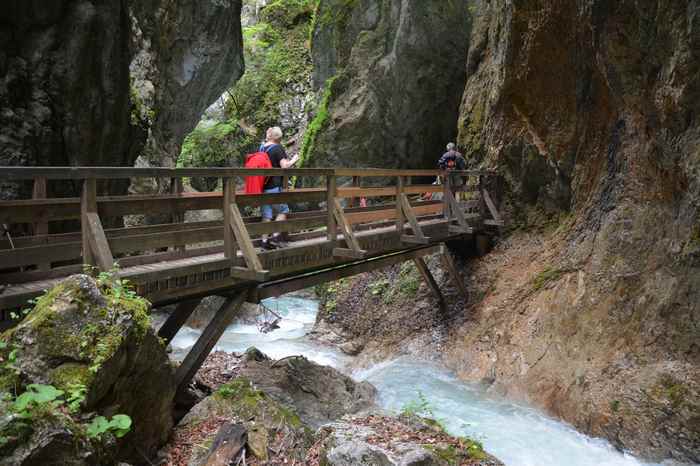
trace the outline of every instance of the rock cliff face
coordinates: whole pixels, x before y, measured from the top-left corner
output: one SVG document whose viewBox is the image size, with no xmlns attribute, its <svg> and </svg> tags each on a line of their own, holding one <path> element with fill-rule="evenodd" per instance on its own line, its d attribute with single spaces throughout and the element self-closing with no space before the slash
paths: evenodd
<svg viewBox="0 0 700 466">
<path fill-rule="evenodd" d="M 534 240 L 515 237 L 507 244 L 514 248 L 499 257 L 503 269 L 489 268 L 492 286 L 469 319 L 452 337 L 449 359 L 467 378 L 486 378 L 503 392 L 529 399 L 588 432 L 610 438 L 616 445 L 657 458 L 670 456 L 687 461 L 700 462 L 700 236 L 700 121 L 700 1 L 634 1 L 610 2 L 590 1 L 482 2 L 474 30 L 468 61 L 468 80 L 461 109 L 459 141 L 473 161 L 497 169 L 505 176 L 512 224 L 531 225 L 545 213 L 554 228 Z"/>
<path fill-rule="evenodd" d="M 243 70 L 240 18 L 240 0 L 117 1 L 61 0 L 49 2 L 12 0 L 3 9 L 0 28 L 0 165 L 131 165 L 141 152 L 162 165 L 171 165 L 177 156 L 182 139 L 195 125 L 200 115 Z M 0 189 L 7 197 L 16 194 L 17 187 L 5 186 Z"/>
<path fill-rule="evenodd" d="M 312 38 L 312 51 L 314 62 L 314 84 L 321 94 L 319 106 L 305 136 L 302 159 L 306 166 L 408 167 L 433 166 L 446 142 L 454 137 L 459 98 L 464 88 L 464 70 L 470 25 L 469 2 L 465 0 L 450 2 L 419 2 L 404 0 L 321 0 L 317 9 Z"/>
</svg>

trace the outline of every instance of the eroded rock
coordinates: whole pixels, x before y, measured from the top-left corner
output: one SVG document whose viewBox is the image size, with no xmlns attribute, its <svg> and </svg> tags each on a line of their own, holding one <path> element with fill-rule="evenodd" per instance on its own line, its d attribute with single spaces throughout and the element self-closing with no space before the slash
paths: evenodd
<svg viewBox="0 0 700 466">
<path fill-rule="evenodd" d="M 5 361 L 8 351 L 15 351 L 14 371 L 4 366 L 0 371 L 0 390 L 13 396 L 22 393 L 29 384 L 50 385 L 68 394 L 80 387 L 84 387 L 84 399 L 78 406 L 80 413 L 97 412 L 108 417 L 117 414 L 126 414 L 132 418 L 132 430 L 117 446 L 116 456 L 141 462 L 143 455 L 152 455 L 165 440 L 172 425 L 172 403 L 175 392 L 173 372 L 164 347 L 150 328 L 148 303 L 138 298 L 112 279 L 96 280 L 86 275 L 75 275 L 63 281 L 38 300 L 35 307 L 17 327 L 4 333 L 1 340 L 7 344 L 2 356 Z M 58 440 L 49 442 L 52 453 L 58 455 L 57 447 L 65 444 L 61 439 L 70 433 L 78 443 L 85 440 L 84 426 L 79 428 L 80 421 L 48 411 L 47 418 L 52 422 L 36 424 L 48 428 L 50 432 L 41 434 L 42 430 L 30 421 L 25 439 L 28 446 L 38 434 Z M 31 453 L 20 463 L 47 452 L 30 448 Z M 22 452 L 24 441 L 13 445 Z"/>
<path fill-rule="evenodd" d="M 456 438 L 446 434 L 438 424 L 433 421 L 405 415 L 398 417 L 378 413 L 362 417 L 345 417 L 341 420 L 324 426 L 318 434 L 321 442 L 319 453 L 320 464 L 331 466 L 352 466 L 362 464 L 382 466 L 443 466 L 457 464 L 467 464 L 477 466 L 502 466 L 501 462 L 484 452 L 480 444 L 465 438 Z"/>
</svg>

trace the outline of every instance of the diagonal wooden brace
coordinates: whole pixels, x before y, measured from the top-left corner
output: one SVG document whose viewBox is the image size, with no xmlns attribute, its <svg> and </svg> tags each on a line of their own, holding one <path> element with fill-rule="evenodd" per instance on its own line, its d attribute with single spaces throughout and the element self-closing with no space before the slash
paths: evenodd
<svg viewBox="0 0 700 466">
<path fill-rule="evenodd" d="M 240 275 L 240 278 L 251 279 L 258 281 L 264 281 L 269 272 L 263 268 L 254 246 L 245 226 L 242 216 L 236 204 L 231 204 L 229 208 L 230 222 L 229 226 L 235 237 L 236 241 L 242 252 L 245 261 L 248 268 L 247 271 L 238 267 L 232 267 L 232 276 Z M 252 271 L 252 274 L 247 273 Z"/>
<path fill-rule="evenodd" d="M 445 200 L 449 206 L 449 211 L 455 216 L 455 220 L 458 222 L 458 226 L 449 226 L 450 231 L 460 233 L 473 233 L 473 228 L 468 223 L 464 212 L 459 204 L 456 200 L 450 189 L 444 191 Z M 454 220 L 451 217 L 450 220 Z"/>
<path fill-rule="evenodd" d="M 493 218 L 493 224 L 500 226 L 502 226 L 504 222 L 493 201 L 489 193 L 486 189 L 483 189 L 482 192 L 483 199 L 487 207 Z"/>
<path fill-rule="evenodd" d="M 409 235 L 401 234 L 401 241 L 406 243 L 427 244 L 430 242 L 430 237 L 425 236 L 415 215 L 410 204 L 410 202 L 406 194 L 401 193 L 398 197 L 398 202 L 405 218 L 407 219 L 413 231 L 413 235 Z"/>
<path fill-rule="evenodd" d="M 333 256 L 346 257 L 357 259 L 365 258 L 366 251 L 361 248 L 357 239 L 354 235 L 351 225 L 344 214 L 343 209 L 338 199 L 333 199 L 333 203 L 332 207 L 334 216 L 343 233 L 343 236 L 348 247 L 347 249 L 343 248 L 333 248 Z"/>
</svg>

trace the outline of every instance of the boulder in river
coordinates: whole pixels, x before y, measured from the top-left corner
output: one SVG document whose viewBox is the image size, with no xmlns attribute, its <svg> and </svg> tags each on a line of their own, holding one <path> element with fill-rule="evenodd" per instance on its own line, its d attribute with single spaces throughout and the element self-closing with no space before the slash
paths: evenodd
<svg viewBox="0 0 700 466">
<path fill-rule="evenodd" d="M 175 392 L 173 372 L 163 345 L 151 329 L 148 302 L 136 296 L 118 279 L 102 276 L 97 280 L 87 275 L 75 275 L 58 284 L 37 301 L 34 308 L 18 326 L 2 334 L 0 348 L 0 399 L 5 399 L 0 422 L 0 454 L 11 464 L 49 464 L 36 459 L 50 457 L 59 464 L 99 464 L 95 457 L 102 446 L 95 440 L 107 440 L 109 435 L 89 436 L 87 428 L 96 412 L 108 418 L 121 414 L 131 417 L 130 432 L 115 445 L 110 445 L 110 454 L 127 461 L 140 462 L 165 441 L 172 426 L 172 403 Z M 44 390 L 53 400 L 30 403 L 26 410 L 17 410 L 17 402 L 24 393 L 38 398 Z"/>
<path fill-rule="evenodd" d="M 251 381 L 261 390 L 280 403 L 294 407 L 303 422 L 316 429 L 323 424 L 341 417 L 346 414 L 354 414 L 373 407 L 377 391 L 369 382 L 356 382 L 332 367 L 319 365 L 301 356 L 294 356 L 273 361 L 258 352 L 256 357 L 251 357 L 256 353 L 249 350 L 245 361 L 239 369 L 239 375 Z"/>
<path fill-rule="evenodd" d="M 437 466 L 450 465 L 499 466 L 503 464 L 485 452 L 481 444 L 470 439 L 453 437 L 446 433 L 439 423 L 413 415 L 403 414 L 397 417 L 377 413 L 359 417 L 347 417 L 323 427 L 319 432 L 318 439 L 313 455 L 316 463 L 328 466 L 348 466 L 362 464 L 386 466 Z"/>
</svg>

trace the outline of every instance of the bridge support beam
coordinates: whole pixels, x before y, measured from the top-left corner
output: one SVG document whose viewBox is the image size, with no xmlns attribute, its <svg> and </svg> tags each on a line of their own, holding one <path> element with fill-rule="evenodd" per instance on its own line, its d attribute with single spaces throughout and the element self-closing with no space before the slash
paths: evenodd
<svg viewBox="0 0 700 466">
<path fill-rule="evenodd" d="M 445 268 L 450 275 L 452 280 L 462 296 L 466 303 L 469 298 L 469 294 L 467 289 L 456 267 L 448 249 L 446 245 L 443 242 L 442 250 L 442 254 L 440 254 L 441 259 Z"/>
<path fill-rule="evenodd" d="M 179 303 L 160 328 L 158 332 L 159 337 L 165 340 L 166 344 L 169 344 L 191 315 L 203 299 L 199 298 L 199 299 L 186 300 Z"/>
<path fill-rule="evenodd" d="M 178 391 L 183 391 L 191 381 L 226 329 L 231 323 L 240 310 L 243 303 L 249 292 L 248 290 L 244 290 L 234 296 L 227 298 L 185 358 L 177 369 L 175 375 L 175 380 L 178 387 Z"/>
<path fill-rule="evenodd" d="M 423 258 L 415 258 L 414 262 L 424 280 L 431 290 L 433 294 L 438 301 L 440 308 L 444 311 L 447 309 L 446 302 L 438 285 L 431 272 L 428 267 Z"/>
</svg>

